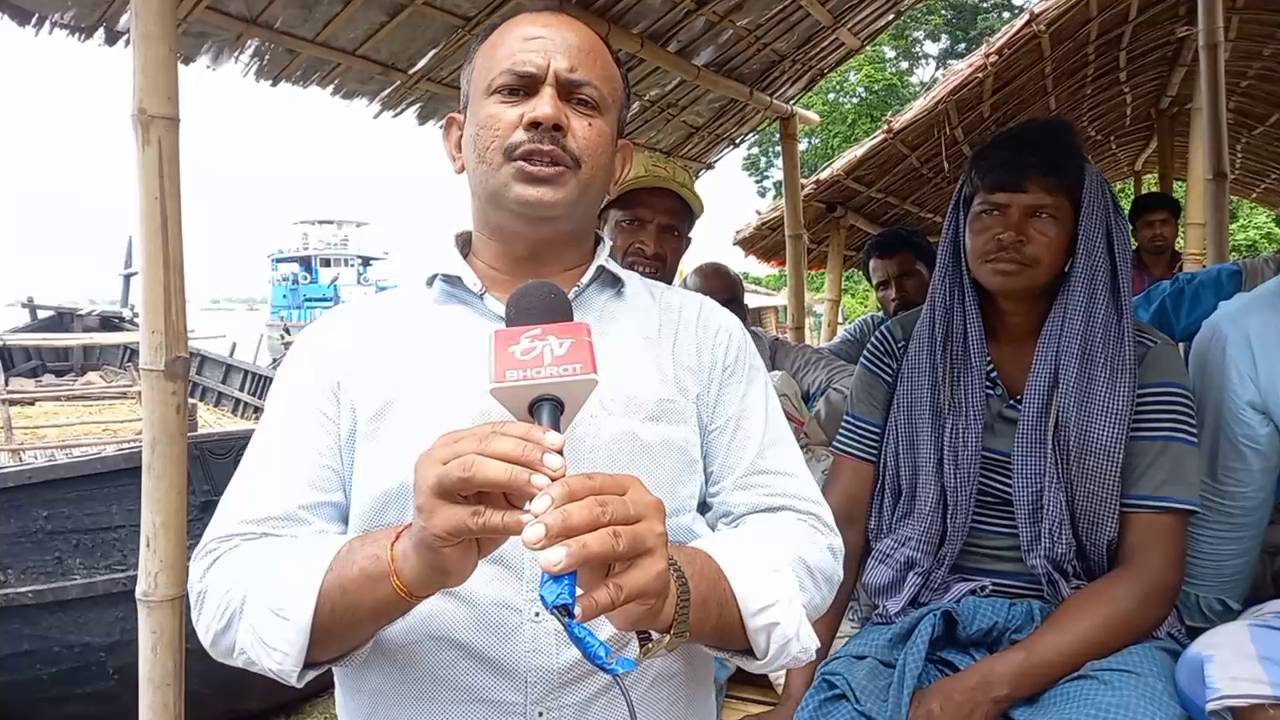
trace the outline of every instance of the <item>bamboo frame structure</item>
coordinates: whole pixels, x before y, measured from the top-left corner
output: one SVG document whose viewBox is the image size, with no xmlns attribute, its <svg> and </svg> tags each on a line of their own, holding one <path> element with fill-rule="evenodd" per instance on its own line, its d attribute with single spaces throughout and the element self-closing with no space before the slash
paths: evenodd
<svg viewBox="0 0 1280 720">
<path fill-rule="evenodd" d="M 1212 265 L 1226 262 L 1229 258 L 1230 188 L 1230 168 L 1225 68 L 1223 0 L 1198 0 L 1199 79 L 1202 87 L 1205 173 L 1205 239 L 1207 264 Z"/>
<path fill-rule="evenodd" d="M 1193 87 L 1193 98 L 1190 110 L 1190 122 L 1186 165 L 1187 169 L 1186 205 L 1184 209 L 1184 237 L 1183 270 L 1197 270 L 1205 267 L 1206 253 L 1205 196 L 1204 117 L 1201 88 L 1198 78 Z"/>
<path fill-rule="evenodd" d="M 786 230 L 788 333 L 791 340 L 797 343 L 806 343 L 807 314 L 806 309 L 807 250 L 802 207 L 798 128 L 797 117 L 791 116 L 780 120 L 780 133 Z"/>
<path fill-rule="evenodd" d="M 835 336 L 838 325 L 842 299 L 846 229 L 842 224 L 836 222 L 828 238 L 828 253 L 826 267 L 825 300 L 823 323 L 820 339 L 822 343 L 830 342 Z"/>
<path fill-rule="evenodd" d="M 580 15 L 623 54 L 634 93 L 627 124 L 632 142 L 680 160 L 701 173 L 772 118 L 797 115 L 805 125 L 819 122 L 818 115 L 795 106 L 793 102 L 876 37 L 919 0 L 825 0 L 795 4 L 747 3 L 728 11 L 712 3 L 561 0 L 562 9 Z M 270 0 L 240 5 L 202 0 L 178 0 L 178 48 L 183 61 L 237 59 L 251 76 L 263 82 L 322 88 L 346 101 L 363 100 L 376 107 L 376 115 L 412 113 L 421 124 L 434 123 L 458 109 L 460 65 L 476 32 L 524 4 L 513 0 L 416 0 L 390 4 L 358 0 L 336 0 L 319 4 L 306 0 Z M 112 46 L 132 33 L 124 19 L 128 0 L 3 0 L 0 14 L 22 25 L 51 26 L 83 40 L 100 37 Z"/>
<path fill-rule="evenodd" d="M 1174 136 L 1172 118 L 1167 114 L 1158 112 L 1156 121 L 1158 183 L 1159 191 L 1172 195 L 1174 187 Z"/>
<path fill-rule="evenodd" d="M 187 392 L 191 363 L 188 351 L 181 216 L 179 141 L 179 107 L 176 3 L 166 0 L 132 0 L 131 14 L 134 79 L 133 120 L 137 150 L 142 280 L 140 367 L 142 398 L 142 465 L 139 560 L 135 593 L 138 613 L 139 720 L 181 720 L 185 713 L 185 592 L 187 569 Z"/>
<path fill-rule="evenodd" d="M 1091 159 L 1112 181 L 1131 181 L 1134 172 L 1158 176 L 1160 162 L 1157 123 L 1166 115 L 1172 130 L 1172 170 L 1164 176 L 1186 177 L 1186 145 L 1197 46 L 1196 3 L 1185 0 L 1131 0 L 1101 3 L 1088 0 L 1040 0 L 973 54 L 944 72 L 933 88 L 874 133 L 804 181 L 804 223 L 809 227 L 825 226 L 836 207 L 855 212 L 873 226 L 912 225 L 929 235 L 938 234 L 963 169 L 975 146 L 1002 127 L 1047 113 L 1067 116 L 1076 125 Z M 1231 52 L 1224 51 L 1226 90 L 1230 95 L 1230 191 L 1271 208 L 1280 208 L 1280 96 L 1268 91 L 1280 78 L 1275 61 L 1275 38 L 1280 36 L 1280 3 L 1234 2 L 1223 7 Z M 735 244 L 748 255 L 779 268 L 785 261 L 784 205 L 778 201 L 735 234 Z M 871 232 L 853 223 L 846 240 L 846 255 L 856 257 Z M 809 246 L 808 267 L 821 268 L 827 254 L 824 243 Z"/>
</svg>

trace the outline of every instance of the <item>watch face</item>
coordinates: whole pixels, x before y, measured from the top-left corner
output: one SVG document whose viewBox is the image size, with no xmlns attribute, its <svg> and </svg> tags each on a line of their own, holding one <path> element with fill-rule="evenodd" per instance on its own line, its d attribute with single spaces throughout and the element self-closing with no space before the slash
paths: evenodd
<svg viewBox="0 0 1280 720">
<path fill-rule="evenodd" d="M 641 660 L 648 660 L 662 653 L 666 648 L 670 642 L 671 636 L 667 634 L 656 637 L 653 642 L 647 645 L 641 647 L 639 655 Z"/>
</svg>

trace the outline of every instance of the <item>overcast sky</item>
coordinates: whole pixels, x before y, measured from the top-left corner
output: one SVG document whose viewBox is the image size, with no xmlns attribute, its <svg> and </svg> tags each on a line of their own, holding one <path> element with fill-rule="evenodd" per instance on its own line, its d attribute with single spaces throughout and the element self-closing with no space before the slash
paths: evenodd
<svg viewBox="0 0 1280 720">
<path fill-rule="evenodd" d="M 266 294 L 266 254 L 290 236 L 289 223 L 310 217 L 370 221 L 389 252 L 397 258 L 395 274 L 420 276 L 454 232 L 470 223 L 466 183 L 447 166 L 438 127 L 417 125 L 410 117 L 373 119 L 372 107 L 336 100 L 323 91 L 255 83 L 233 65 L 214 70 L 199 64 L 181 69 L 181 145 L 184 237 L 189 298 Z M 136 233 L 135 155 L 131 120 L 131 54 L 128 48 L 81 44 L 59 34 L 35 36 L 0 17 L 0 78 L 5 108 L 0 114 L 0 302 L 29 295 L 48 301 L 115 296 L 126 237 Z M 715 259 L 742 270 L 760 267 L 731 245 L 733 233 L 766 205 L 740 168 L 741 154 L 734 152 L 697 182 L 706 207 L 684 267 Z"/>
</svg>

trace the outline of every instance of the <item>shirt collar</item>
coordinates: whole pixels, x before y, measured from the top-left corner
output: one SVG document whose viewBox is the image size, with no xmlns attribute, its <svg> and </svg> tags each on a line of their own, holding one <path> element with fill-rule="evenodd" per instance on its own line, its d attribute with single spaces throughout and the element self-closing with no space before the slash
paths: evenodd
<svg viewBox="0 0 1280 720">
<path fill-rule="evenodd" d="M 471 231 L 461 231 L 454 236 L 455 252 L 444 252 L 445 258 L 438 270 L 428 275 L 426 282 L 426 287 L 432 287 L 438 278 L 443 277 L 457 281 L 477 295 L 484 296 L 487 291 L 483 284 L 464 257 L 470 246 Z M 571 298 L 582 288 L 591 284 L 598 279 L 619 285 L 625 282 L 621 267 L 610 258 L 611 243 L 601 235 L 597 234 L 595 252 L 591 263 L 581 278 L 570 293 Z"/>
</svg>

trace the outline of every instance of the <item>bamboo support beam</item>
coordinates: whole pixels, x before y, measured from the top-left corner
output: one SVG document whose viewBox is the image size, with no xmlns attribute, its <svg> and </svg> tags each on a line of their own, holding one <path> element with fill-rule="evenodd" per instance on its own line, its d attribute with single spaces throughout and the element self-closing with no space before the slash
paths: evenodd
<svg viewBox="0 0 1280 720">
<path fill-rule="evenodd" d="M 1186 181 L 1187 185 L 1184 228 L 1185 238 L 1183 254 L 1183 267 L 1187 272 L 1204 268 L 1206 256 L 1205 240 L 1206 236 L 1204 199 L 1205 189 L 1204 148 L 1204 117 L 1201 86 L 1198 80 L 1193 84 L 1193 97 L 1189 114 L 1190 126 L 1189 130 Z"/>
<path fill-rule="evenodd" d="M 1132 175 L 1132 189 L 1135 197 L 1143 193 L 1144 187 L 1144 174 L 1139 170 L 1135 170 Z"/>
<path fill-rule="evenodd" d="M 1174 172 L 1174 147 L 1172 117 L 1164 113 L 1158 113 L 1156 119 L 1157 155 L 1158 180 L 1160 192 L 1173 194 Z"/>
<path fill-rule="evenodd" d="M 841 223 L 835 223 L 828 239 L 828 254 L 826 267 L 825 302 L 822 331 L 819 342 L 826 343 L 835 338 L 842 300 L 842 284 L 844 269 L 844 258 L 847 231 Z"/>
<path fill-rule="evenodd" d="M 873 235 L 883 231 L 882 226 L 868 219 L 864 216 L 842 204 L 836 203 L 828 203 L 825 208 L 828 215 L 837 219 L 840 225 L 856 227 L 865 232 Z"/>
<path fill-rule="evenodd" d="M 185 299 L 179 152 L 179 107 L 176 3 L 171 0 L 132 0 L 131 12 L 134 77 L 133 118 L 136 146 L 142 279 L 140 363 L 143 414 L 139 560 L 135 593 L 138 616 L 138 720 L 182 720 L 185 715 L 185 592 L 187 569 L 187 393 L 190 371 Z M 229 17 L 205 8 L 200 17 Z"/>
<path fill-rule="evenodd" d="M 780 120 L 781 155 L 783 172 L 784 211 L 787 284 L 788 334 L 793 342 L 802 343 L 806 341 L 805 329 L 807 322 L 806 301 L 806 287 L 808 254 L 805 233 L 801 188 L 798 127 L 797 117 L 791 116 Z"/>
<path fill-rule="evenodd" d="M 817 126 L 821 120 L 817 114 L 770 97 L 739 82 L 698 66 L 643 37 L 572 5 L 566 4 L 562 9 L 576 17 L 601 35 L 610 46 L 641 58 L 676 76 L 710 91 L 739 101 L 757 108 L 769 115 L 780 119 L 797 118 L 799 122 L 808 126 Z"/>
<path fill-rule="evenodd" d="M 1205 239 L 1207 264 L 1213 265 L 1229 260 L 1230 166 L 1228 138 L 1224 43 L 1225 30 L 1223 0 L 1198 0 L 1199 77 L 1202 88 L 1205 177 Z"/>
<path fill-rule="evenodd" d="M 826 28 L 833 31 L 839 40 L 855 53 L 861 50 L 867 44 L 846 28 L 840 25 L 836 19 L 819 0 L 798 0 L 798 4 L 802 7 L 813 17 Z"/>
</svg>

